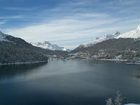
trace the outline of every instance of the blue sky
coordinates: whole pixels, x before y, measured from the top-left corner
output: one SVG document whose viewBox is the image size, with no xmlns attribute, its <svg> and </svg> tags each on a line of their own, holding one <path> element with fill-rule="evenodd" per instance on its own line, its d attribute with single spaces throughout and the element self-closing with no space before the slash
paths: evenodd
<svg viewBox="0 0 140 105">
<path fill-rule="evenodd" d="M 140 0 L 0 0 L 0 30 L 4 31 L 5 32 L 14 36 L 24 38 L 26 41 L 31 42 L 36 42 L 49 41 L 68 48 L 74 48 L 80 44 L 93 42 L 93 40 L 97 37 L 102 36 L 106 34 L 114 33 L 117 31 L 123 32 L 136 28 L 138 24 L 139 26 L 140 20 Z"/>
</svg>

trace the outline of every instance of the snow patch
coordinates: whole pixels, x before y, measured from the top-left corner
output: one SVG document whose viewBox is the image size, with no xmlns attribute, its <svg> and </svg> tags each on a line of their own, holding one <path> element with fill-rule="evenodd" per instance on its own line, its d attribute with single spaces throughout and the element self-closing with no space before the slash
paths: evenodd
<svg viewBox="0 0 140 105">
<path fill-rule="evenodd" d="M 106 40 L 113 39 L 121 34 L 119 33 L 121 32 L 117 32 L 112 34 L 107 34 L 101 37 L 97 37 L 95 41 L 94 42 L 95 44 Z"/>
<path fill-rule="evenodd" d="M 50 42 L 46 41 L 42 43 L 40 42 L 34 43 L 30 43 L 33 45 L 37 47 L 39 47 L 44 49 L 55 50 L 53 51 L 57 50 L 62 51 L 67 51 L 67 49 L 63 47 L 61 47 L 55 44 L 51 44 Z"/>
<path fill-rule="evenodd" d="M 137 25 L 139 26 L 135 29 L 128 32 L 126 32 L 122 34 L 120 34 L 117 38 L 116 36 L 117 40 L 119 38 L 140 38 L 140 25 Z"/>
</svg>

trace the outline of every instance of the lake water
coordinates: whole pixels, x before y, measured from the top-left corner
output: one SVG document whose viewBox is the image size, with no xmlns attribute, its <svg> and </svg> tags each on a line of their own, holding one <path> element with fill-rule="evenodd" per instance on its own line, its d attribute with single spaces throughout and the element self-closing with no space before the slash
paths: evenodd
<svg viewBox="0 0 140 105">
<path fill-rule="evenodd" d="M 59 60 L 54 60 L 49 62 L 46 64 L 27 65 L 19 66 L 4 66 L 0 67 L 0 105 L 105 105 L 105 100 L 109 97 L 114 97 L 117 91 L 121 92 L 125 98 L 125 103 L 140 103 L 140 80 L 135 76 L 140 74 L 140 65 L 128 65 L 124 64 L 104 63 L 100 63 L 92 61 L 84 60 L 65 60 L 67 61 Z"/>
</svg>

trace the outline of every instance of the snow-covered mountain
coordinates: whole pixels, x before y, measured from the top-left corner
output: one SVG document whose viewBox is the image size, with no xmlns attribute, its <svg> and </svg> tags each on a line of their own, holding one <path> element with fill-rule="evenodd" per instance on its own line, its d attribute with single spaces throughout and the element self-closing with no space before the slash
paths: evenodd
<svg viewBox="0 0 140 105">
<path fill-rule="evenodd" d="M 120 36 L 115 37 L 118 38 L 140 38 L 140 24 L 136 29 L 129 31 L 119 35 Z"/>
<path fill-rule="evenodd" d="M 78 47 L 80 48 L 81 46 L 81 48 L 85 47 L 89 47 L 93 45 L 101 42 L 106 40 L 113 39 L 119 36 L 120 34 L 120 32 L 116 31 L 118 32 L 116 32 L 112 34 L 105 34 L 105 35 L 100 37 L 96 37 L 95 41 L 94 39 L 92 43 L 87 44 L 83 44 Z"/>
<path fill-rule="evenodd" d="M 63 47 L 61 47 L 55 44 L 51 44 L 50 42 L 46 41 L 45 42 L 41 43 L 43 42 L 31 43 L 31 44 L 35 46 L 40 47 L 44 49 L 55 50 L 53 51 L 57 50 L 62 51 L 67 51 L 67 49 Z"/>
<path fill-rule="evenodd" d="M 94 44 L 107 40 L 112 39 L 120 35 L 120 32 L 118 32 L 111 34 L 107 34 L 103 36 L 100 37 L 96 37 L 96 40 L 94 40 Z"/>
<path fill-rule="evenodd" d="M 114 39 L 114 38 L 118 39 L 118 38 L 140 38 L 140 25 L 137 26 L 137 28 L 133 30 L 121 34 L 120 32 L 117 32 L 113 34 L 106 34 L 107 35 L 101 36 L 101 37 L 96 37 L 96 39 L 94 40 L 92 44 L 95 44 L 106 40 L 109 40 L 109 39 Z M 91 43 L 87 45 L 88 46 L 88 45 L 91 45 Z M 85 45 L 86 46 L 86 45 Z"/>
</svg>

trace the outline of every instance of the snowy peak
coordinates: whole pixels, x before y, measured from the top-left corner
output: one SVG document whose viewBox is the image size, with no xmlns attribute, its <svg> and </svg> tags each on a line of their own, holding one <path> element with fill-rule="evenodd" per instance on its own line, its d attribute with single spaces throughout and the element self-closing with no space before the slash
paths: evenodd
<svg viewBox="0 0 140 105">
<path fill-rule="evenodd" d="M 61 47 L 55 44 L 51 44 L 50 42 L 47 41 L 43 42 L 31 43 L 32 45 L 43 48 L 44 49 L 55 50 L 53 51 L 57 50 L 62 51 L 67 51 L 67 49 L 63 47 Z"/>
<path fill-rule="evenodd" d="M 128 32 L 126 32 L 122 34 L 121 34 L 117 37 L 115 38 L 140 38 L 140 25 L 137 25 L 139 26 L 135 29 Z"/>
</svg>

